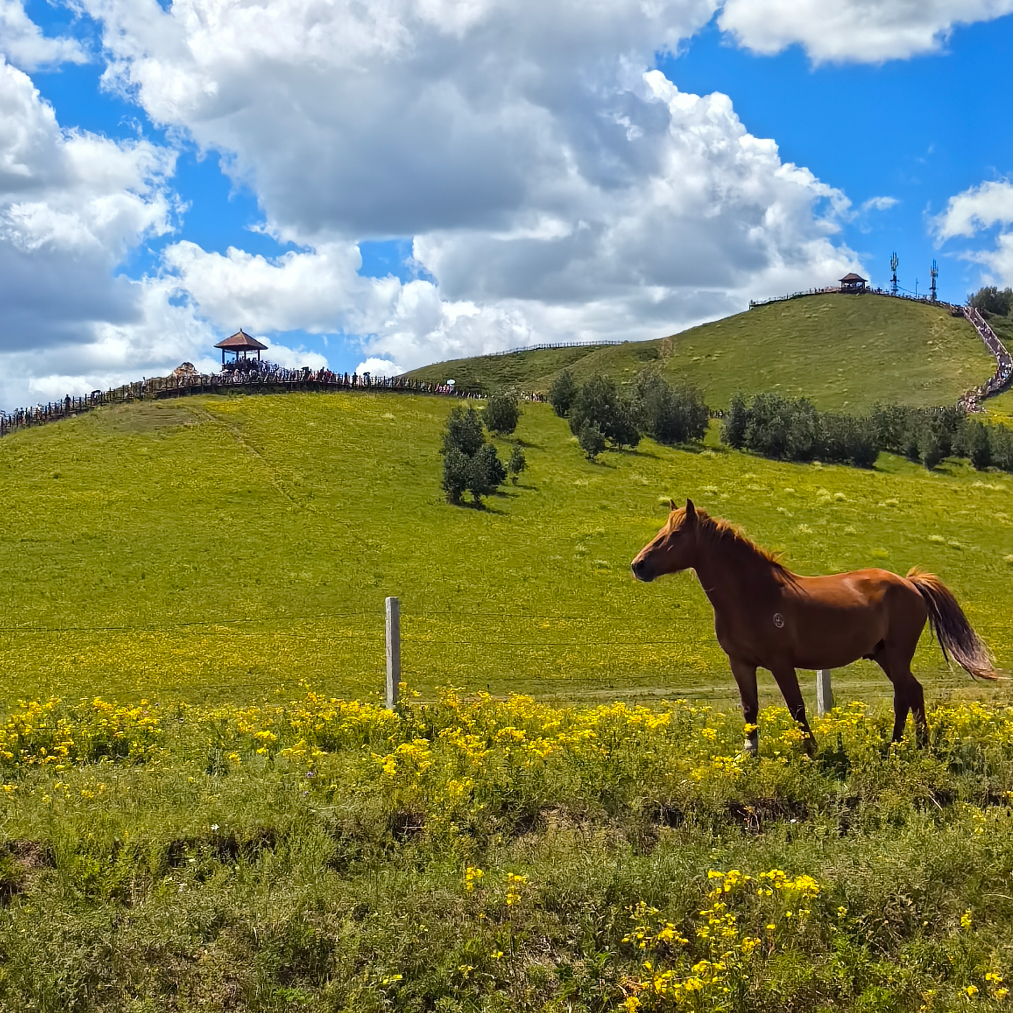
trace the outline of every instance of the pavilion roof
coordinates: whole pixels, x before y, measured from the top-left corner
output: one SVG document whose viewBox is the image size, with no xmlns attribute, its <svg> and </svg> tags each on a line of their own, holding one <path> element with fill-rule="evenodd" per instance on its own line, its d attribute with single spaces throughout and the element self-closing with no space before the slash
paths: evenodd
<svg viewBox="0 0 1013 1013">
<path fill-rule="evenodd" d="M 852 271 L 839 280 L 843 283 L 848 282 L 866 282 L 868 280 L 853 272 Z"/>
<path fill-rule="evenodd" d="M 240 327 L 239 331 L 220 342 L 216 343 L 215 348 L 234 351 L 253 350 L 267 350 L 268 347 L 246 333 Z"/>
</svg>

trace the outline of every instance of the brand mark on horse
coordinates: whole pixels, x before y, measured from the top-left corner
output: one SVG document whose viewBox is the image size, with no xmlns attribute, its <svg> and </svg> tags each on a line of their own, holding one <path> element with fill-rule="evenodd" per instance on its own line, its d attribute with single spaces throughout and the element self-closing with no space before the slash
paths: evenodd
<svg viewBox="0 0 1013 1013">
<path fill-rule="evenodd" d="M 781 613 L 774 613 L 773 618 L 773 622 L 776 627 L 780 629 L 784 627 L 785 623 L 784 619 Z"/>
</svg>

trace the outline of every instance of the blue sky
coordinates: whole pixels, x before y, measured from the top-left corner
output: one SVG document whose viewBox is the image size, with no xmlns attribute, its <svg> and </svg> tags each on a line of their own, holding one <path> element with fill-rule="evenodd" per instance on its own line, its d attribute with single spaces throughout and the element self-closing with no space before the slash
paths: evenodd
<svg viewBox="0 0 1013 1013">
<path fill-rule="evenodd" d="M 10 403 L 168 369 L 184 357 L 209 363 L 212 343 L 240 325 L 270 341 L 280 362 L 392 371 L 456 355 L 543 341 L 651 337 L 742 309 L 750 299 L 829 282 L 853 267 L 886 286 L 891 252 L 899 253 L 901 288 L 927 290 L 931 260 L 938 260 L 940 297 L 958 302 L 984 281 L 1013 282 L 1011 143 L 1004 98 L 1010 94 L 1013 19 L 1002 0 L 944 0 L 919 20 L 905 0 L 884 0 L 872 16 L 860 0 L 841 0 L 833 24 L 816 0 L 684 0 L 655 15 L 621 1 L 576 32 L 569 5 L 546 2 L 535 25 L 495 1 L 416 7 L 412 0 L 379 0 L 372 13 L 338 2 L 322 28 L 306 0 L 256 5 L 220 0 L 86 2 L 81 8 L 35 0 L 1 0 L 0 46 L 6 54 L 9 104 L 25 126 L 0 142 L 23 168 L 5 196 L 0 268 L 7 264 L 3 399 Z"/>
<path fill-rule="evenodd" d="M 939 265 L 939 297 L 958 302 L 981 284 L 980 268 L 959 258 L 966 245 L 936 244 L 927 220 L 943 211 L 950 197 L 984 181 L 1005 178 L 1013 165 L 1013 141 L 1006 97 L 1013 93 L 1013 16 L 991 22 L 957 28 L 942 52 L 876 65 L 813 65 L 798 45 L 776 56 L 757 56 L 727 44 L 713 25 L 690 42 L 682 54 L 659 63 L 681 88 L 702 93 L 719 90 L 731 95 L 740 116 L 754 134 L 776 139 L 783 158 L 808 167 L 820 178 L 844 191 L 856 207 L 877 196 L 893 196 L 899 203 L 890 210 L 863 215 L 843 229 L 846 240 L 859 254 L 873 281 L 886 286 L 891 252 L 897 251 L 899 283 L 907 289 L 925 291 L 933 257 Z"/>
</svg>

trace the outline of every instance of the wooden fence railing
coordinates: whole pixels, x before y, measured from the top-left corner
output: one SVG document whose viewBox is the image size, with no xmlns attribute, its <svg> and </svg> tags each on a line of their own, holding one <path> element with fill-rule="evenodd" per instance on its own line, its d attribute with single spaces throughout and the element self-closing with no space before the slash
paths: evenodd
<svg viewBox="0 0 1013 1013">
<path fill-rule="evenodd" d="M 880 288 L 869 287 L 858 291 L 850 291 L 845 294 L 852 295 L 876 295 L 933 305 L 950 310 L 952 315 L 960 315 L 961 307 L 941 300 L 934 300 L 929 296 L 917 296 L 909 293 L 899 292 L 894 292 Z M 839 285 L 797 291 L 780 296 L 775 296 L 761 300 L 750 300 L 749 309 L 776 303 L 825 294 L 838 294 L 843 292 Z"/>
<path fill-rule="evenodd" d="M 0 437 L 13 432 L 75 416 L 105 405 L 149 399 L 162 399 L 201 394 L 245 393 L 279 393 L 293 391 L 323 391 L 356 390 L 413 394 L 427 394 L 461 398 L 479 397 L 476 393 L 459 390 L 452 386 L 399 377 L 374 378 L 367 374 L 335 373 L 329 370 L 322 370 L 271 368 L 247 373 L 238 371 L 215 374 L 196 374 L 145 379 L 106 391 L 96 390 L 89 395 L 77 397 L 68 396 L 61 400 L 6 412 L 0 411 Z"/>
</svg>

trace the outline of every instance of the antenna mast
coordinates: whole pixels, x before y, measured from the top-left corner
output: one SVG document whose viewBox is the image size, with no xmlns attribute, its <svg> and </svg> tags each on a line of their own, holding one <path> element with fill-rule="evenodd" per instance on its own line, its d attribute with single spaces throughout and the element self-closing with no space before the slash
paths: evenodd
<svg viewBox="0 0 1013 1013">
<path fill-rule="evenodd" d="M 896 296 L 898 292 L 898 288 L 897 269 L 899 262 L 896 252 L 893 252 L 890 261 L 890 265 L 892 273 L 891 282 L 891 295 Z"/>
<path fill-rule="evenodd" d="M 933 259 L 930 272 L 931 278 L 931 283 L 930 298 L 934 304 L 937 300 L 937 284 L 938 268 L 935 259 Z"/>
</svg>

